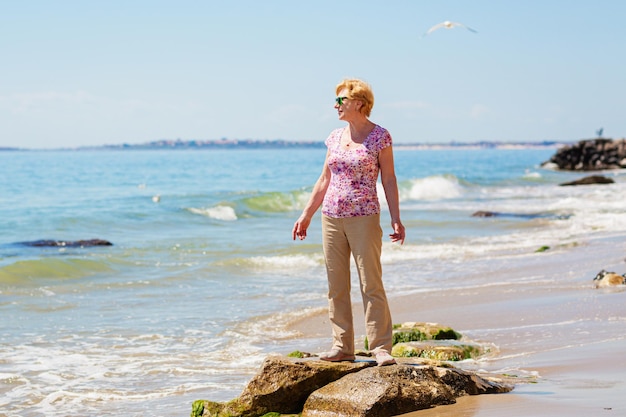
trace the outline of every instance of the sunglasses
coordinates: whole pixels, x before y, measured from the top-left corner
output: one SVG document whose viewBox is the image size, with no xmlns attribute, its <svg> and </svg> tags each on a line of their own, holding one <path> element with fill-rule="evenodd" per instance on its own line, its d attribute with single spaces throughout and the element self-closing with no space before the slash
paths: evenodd
<svg viewBox="0 0 626 417">
<path fill-rule="evenodd" d="M 336 99 L 335 100 L 338 106 L 342 106 L 345 100 L 350 99 L 347 97 L 336 97 Z"/>
</svg>

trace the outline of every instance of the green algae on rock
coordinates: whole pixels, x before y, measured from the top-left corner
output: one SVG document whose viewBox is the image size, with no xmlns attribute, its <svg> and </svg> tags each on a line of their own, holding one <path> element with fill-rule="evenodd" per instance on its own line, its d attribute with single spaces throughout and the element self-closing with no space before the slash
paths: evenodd
<svg viewBox="0 0 626 417">
<path fill-rule="evenodd" d="M 393 334 L 393 344 L 416 341 L 431 340 L 460 340 L 463 336 L 448 326 L 443 326 L 436 323 L 412 322 L 406 322 L 404 323 L 394 325 Z"/>
<path fill-rule="evenodd" d="M 474 359 L 490 352 L 490 349 L 471 342 L 461 342 L 453 340 L 430 340 L 432 341 L 412 342 L 400 343 L 394 346 L 391 353 L 395 357 L 417 357 L 441 361 L 459 361 L 467 359 Z"/>
<path fill-rule="evenodd" d="M 414 322 L 407 322 L 399 324 L 393 324 L 392 345 L 409 342 L 429 340 L 458 340 L 462 338 L 462 335 L 451 328 L 447 326 L 443 326 L 436 323 Z M 364 343 L 365 350 L 369 350 L 369 342 L 366 336 Z"/>
<path fill-rule="evenodd" d="M 393 346 L 391 355 L 395 357 L 417 357 L 440 361 L 457 361 L 476 358 L 490 352 L 490 348 L 468 341 L 462 341 L 462 334 L 449 327 L 434 323 L 411 322 L 394 325 L 393 336 Z"/>
</svg>

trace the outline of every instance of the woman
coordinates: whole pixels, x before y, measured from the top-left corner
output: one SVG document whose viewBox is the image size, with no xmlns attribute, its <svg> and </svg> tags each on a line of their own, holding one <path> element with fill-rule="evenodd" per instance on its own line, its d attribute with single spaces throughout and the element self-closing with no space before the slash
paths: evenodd
<svg viewBox="0 0 626 417">
<path fill-rule="evenodd" d="M 350 254 L 354 259 L 360 280 L 369 346 L 379 366 L 396 363 L 390 353 L 392 345 L 392 321 L 382 280 L 382 271 L 380 259 L 382 244 L 382 230 L 380 226 L 380 208 L 376 188 L 379 172 L 389 209 L 393 231 L 390 235 L 391 241 L 403 243 L 405 238 L 405 229 L 400 219 L 398 190 L 394 167 L 391 136 L 387 130 L 368 120 L 375 100 L 370 86 L 361 80 L 347 79 L 336 86 L 336 105 L 339 119 L 348 123 L 346 127 L 334 130 L 326 140 L 327 153 L 322 172 L 313 189 L 311 197 L 292 230 L 293 239 L 304 240 L 314 212 L 322 205 L 322 224 L 323 244 L 329 287 L 329 313 L 333 336 L 333 345 L 330 351 L 321 355 L 321 360 L 332 361 L 355 360 L 355 354 L 353 321 L 350 294 Z"/>
</svg>

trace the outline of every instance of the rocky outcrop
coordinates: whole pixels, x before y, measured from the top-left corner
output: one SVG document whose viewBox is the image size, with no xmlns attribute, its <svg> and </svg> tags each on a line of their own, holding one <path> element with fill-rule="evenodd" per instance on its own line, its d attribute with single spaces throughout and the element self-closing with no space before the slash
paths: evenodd
<svg viewBox="0 0 626 417">
<path fill-rule="evenodd" d="M 335 363 L 325 362 L 313 357 L 301 359 L 274 356 L 266 359 L 259 373 L 252 379 L 239 398 L 225 403 L 200 400 L 193 403 L 191 417 L 230 416 L 261 416 L 267 413 L 294 414 L 300 413 L 304 416 L 390 416 L 451 403 L 459 396 L 508 392 L 513 389 L 511 384 L 493 378 L 489 378 L 438 363 L 434 364 L 426 360 L 398 358 L 398 364 L 384 367 L 377 367 L 375 361 L 365 357 L 357 357 L 357 361 Z"/>
<path fill-rule="evenodd" d="M 321 361 L 317 358 L 308 358 L 300 359 L 275 356 L 266 359 L 257 375 L 249 382 L 239 398 L 225 403 L 220 403 L 205 401 L 203 407 L 203 413 L 196 416 L 260 416 L 269 412 L 276 412 L 285 414 L 301 412 L 305 402 L 310 394 L 316 390 L 351 373 L 359 371 L 373 365 L 368 361 L 343 362 L 335 363 Z"/>
<path fill-rule="evenodd" d="M 616 182 L 612 179 L 604 176 L 598 175 L 594 175 L 590 176 L 587 176 L 580 179 L 569 182 L 558 184 L 561 186 L 571 186 L 581 185 L 604 184 L 610 184 Z"/>
<path fill-rule="evenodd" d="M 334 417 L 338 416 L 355 417 L 387 417 L 430 408 L 434 406 L 452 404 L 459 396 L 492 393 L 507 392 L 511 389 L 495 382 L 489 381 L 476 375 L 453 368 L 446 368 L 424 365 L 412 365 L 400 364 L 396 366 L 374 367 L 346 376 L 312 393 L 307 400 L 302 411 L 302 417 Z"/>
<path fill-rule="evenodd" d="M 107 240 L 99 239 L 90 239 L 88 240 L 67 241 L 61 240 L 41 240 L 33 241 L 21 242 L 19 243 L 26 246 L 39 247 L 83 247 L 106 246 L 112 246 L 113 244 Z"/>
<path fill-rule="evenodd" d="M 357 351 L 355 362 L 326 362 L 309 353 L 297 351 L 287 356 L 271 356 L 266 359 L 260 370 L 249 383 L 239 397 L 229 402 L 195 401 L 192 406 L 191 417 L 256 417 L 270 413 L 281 414 L 300 414 L 311 417 L 338 416 L 388 416 L 406 413 L 435 406 L 454 403 L 456 398 L 466 395 L 507 392 L 514 388 L 510 377 L 506 380 L 464 371 L 454 367 L 448 362 L 478 357 L 492 353 L 492 347 L 473 343 L 451 328 L 436 323 L 407 322 L 394 325 L 392 354 L 396 359 L 397 365 L 378 367 L 369 351 Z"/>
<path fill-rule="evenodd" d="M 587 171 L 613 169 L 626 168 L 626 139 L 615 140 L 609 139 L 599 138 L 579 141 L 577 144 L 562 147 L 547 161 L 542 164 L 544 166 L 552 166 L 561 170 L 580 171 Z"/>
<path fill-rule="evenodd" d="M 626 285 L 626 274 L 622 275 L 618 275 L 617 273 L 604 270 L 602 270 L 594 277 L 593 281 L 595 288 L 599 288 L 610 287 L 615 286 Z"/>
</svg>

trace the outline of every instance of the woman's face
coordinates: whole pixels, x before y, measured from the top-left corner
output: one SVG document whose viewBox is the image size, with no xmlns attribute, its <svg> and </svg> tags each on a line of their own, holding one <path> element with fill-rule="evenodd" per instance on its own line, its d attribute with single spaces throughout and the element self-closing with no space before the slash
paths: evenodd
<svg viewBox="0 0 626 417">
<path fill-rule="evenodd" d="M 360 116 L 359 110 L 362 105 L 361 101 L 347 98 L 348 94 L 348 89 L 342 89 L 339 93 L 336 99 L 336 103 L 334 107 L 337 111 L 339 120 L 348 121 L 354 120 L 355 118 Z"/>
</svg>

